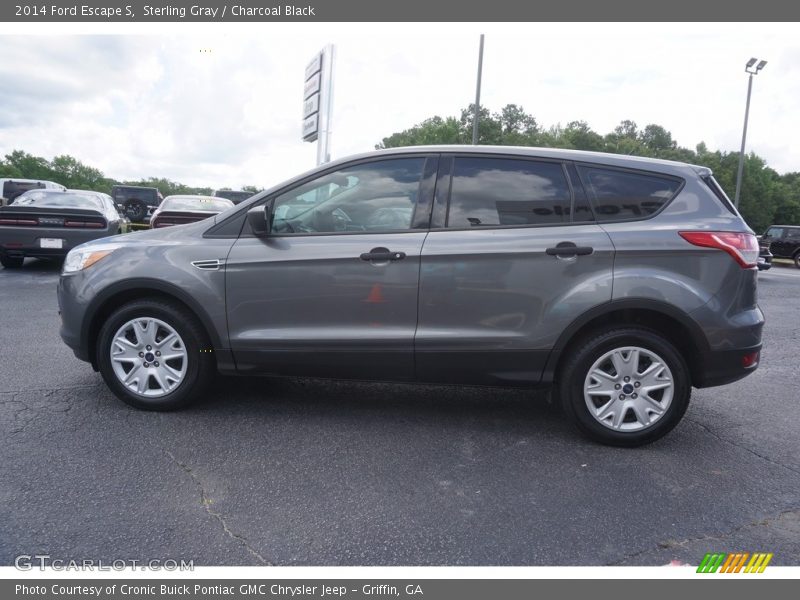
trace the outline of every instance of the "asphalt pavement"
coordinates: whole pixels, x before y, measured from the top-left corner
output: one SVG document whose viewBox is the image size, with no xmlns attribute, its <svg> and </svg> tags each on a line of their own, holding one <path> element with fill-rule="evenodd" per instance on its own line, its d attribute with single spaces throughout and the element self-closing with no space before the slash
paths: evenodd
<svg viewBox="0 0 800 600">
<path fill-rule="evenodd" d="M 21 271 L 0 270 L 0 564 L 11 565 L 19 554 L 44 554 L 63 559 L 184 559 L 202 565 L 656 565 L 676 560 L 697 565 L 706 552 L 773 551 L 773 564 L 800 564 L 800 327 L 800 269 L 777 267 L 760 275 L 759 301 L 767 316 L 761 365 L 754 375 L 729 386 L 695 391 L 684 421 L 665 439 L 641 449 L 606 448 L 584 440 L 539 393 L 480 388 L 339 382 L 305 379 L 221 378 L 207 400 L 181 413 L 138 412 L 117 401 L 90 366 L 77 360 L 59 338 L 55 291 L 59 266 L 29 259 Z"/>
</svg>

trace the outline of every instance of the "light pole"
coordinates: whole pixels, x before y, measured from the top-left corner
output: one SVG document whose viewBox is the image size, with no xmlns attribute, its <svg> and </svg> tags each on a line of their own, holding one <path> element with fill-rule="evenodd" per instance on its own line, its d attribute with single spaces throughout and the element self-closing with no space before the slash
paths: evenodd
<svg viewBox="0 0 800 600">
<path fill-rule="evenodd" d="M 484 41 L 484 34 L 480 35 L 479 53 L 478 68 L 477 72 L 476 95 L 474 110 L 472 141 L 473 146 L 478 144 L 478 128 L 479 120 L 480 100 L 481 86 L 482 70 Z"/>
<path fill-rule="evenodd" d="M 736 187 L 735 192 L 734 204 L 738 209 L 741 190 L 745 154 L 745 148 L 748 122 L 750 102 L 752 88 L 753 76 L 758 74 L 764 67 L 768 61 L 751 58 L 746 64 L 745 70 L 749 75 L 747 96 L 742 139 L 738 168 Z"/>
</svg>

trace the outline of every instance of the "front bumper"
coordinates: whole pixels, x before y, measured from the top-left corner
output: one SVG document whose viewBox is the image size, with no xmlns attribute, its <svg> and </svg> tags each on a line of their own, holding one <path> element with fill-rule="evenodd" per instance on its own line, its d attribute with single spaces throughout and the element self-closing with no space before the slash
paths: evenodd
<svg viewBox="0 0 800 600">
<path fill-rule="evenodd" d="M 88 345 L 81 342 L 86 338 L 82 334 L 89 300 L 83 274 L 80 272 L 61 276 L 57 288 L 57 294 L 60 319 L 61 317 L 60 335 L 65 344 L 70 348 L 78 359 L 87 362 L 91 362 Z"/>
</svg>

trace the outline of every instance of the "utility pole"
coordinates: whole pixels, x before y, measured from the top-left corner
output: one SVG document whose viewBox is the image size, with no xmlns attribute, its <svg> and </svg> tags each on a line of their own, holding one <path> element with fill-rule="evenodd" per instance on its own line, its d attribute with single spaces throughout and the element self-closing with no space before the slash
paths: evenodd
<svg viewBox="0 0 800 600">
<path fill-rule="evenodd" d="M 478 145 L 478 128 L 479 122 L 480 100 L 481 86 L 482 70 L 484 43 L 484 34 L 480 34 L 479 54 L 477 76 L 476 95 L 474 107 L 473 129 L 472 136 L 472 145 Z"/>
<path fill-rule="evenodd" d="M 734 206 L 738 209 L 741 191 L 745 154 L 745 150 L 749 113 L 753 79 L 768 62 L 762 59 L 759 63 L 757 58 L 751 58 L 746 65 L 745 70 L 749 75 L 747 96 L 742 138 L 735 191 Z"/>
</svg>

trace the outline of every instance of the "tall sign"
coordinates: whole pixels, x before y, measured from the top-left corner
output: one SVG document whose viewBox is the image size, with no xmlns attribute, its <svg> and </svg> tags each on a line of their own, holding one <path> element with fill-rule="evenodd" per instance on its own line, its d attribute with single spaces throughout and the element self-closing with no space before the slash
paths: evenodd
<svg viewBox="0 0 800 600">
<path fill-rule="evenodd" d="M 329 44 L 310 61 L 305 70 L 302 118 L 302 140 L 309 142 L 317 141 L 317 165 L 330 161 L 331 116 L 332 107 L 334 46 Z"/>
</svg>

